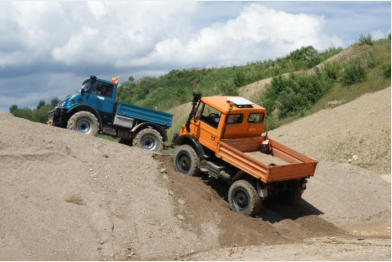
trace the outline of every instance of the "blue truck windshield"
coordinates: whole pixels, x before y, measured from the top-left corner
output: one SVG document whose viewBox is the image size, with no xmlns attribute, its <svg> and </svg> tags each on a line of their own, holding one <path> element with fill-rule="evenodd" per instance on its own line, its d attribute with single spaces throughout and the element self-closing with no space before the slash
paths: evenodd
<svg viewBox="0 0 392 262">
<path fill-rule="evenodd" d="M 88 91 L 89 90 L 91 85 L 90 82 L 90 81 L 85 82 L 87 81 L 85 81 L 82 86 L 82 88 L 84 91 Z"/>
</svg>

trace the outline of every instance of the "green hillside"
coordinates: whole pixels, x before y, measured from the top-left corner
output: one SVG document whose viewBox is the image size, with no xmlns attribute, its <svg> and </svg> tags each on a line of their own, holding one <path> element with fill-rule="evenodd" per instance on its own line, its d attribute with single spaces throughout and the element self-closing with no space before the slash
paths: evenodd
<svg viewBox="0 0 392 262">
<path fill-rule="evenodd" d="M 346 49 L 340 54 L 333 61 L 324 63 L 314 68 L 311 72 L 295 74 L 291 74 L 287 77 L 279 76 L 273 78 L 271 82 L 261 94 L 256 102 L 264 106 L 269 113 L 267 120 L 272 128 L 279 126 L 292 120 L 315 112 L 325 108 L 334 107 L 353 100 L 363 94 L 368 92 L 372 92 L 390 86 L 391 62 L 391 44 L 390 39 L 383 39 L 376 41 L 369 41 L 357 43 Z"/>
<path fill-rule="evenodd" d="M 328 58 L 340 52 L 341 48 L 332 48 L 320 53 L 312 47 L 308 46 L 294 51 L 285 57 L 272 60 L 262 61 L 250 63 L 246 65 L 229 67 L 215 68 L 173 70 L 166 74 L 159 77 L 143 77 L 136 81 L 131 77 L 120 85 L 118 95 L 118 100 L 152 108 L 156 107 L 162 110 L 166 110 L 191 100 L 193 89 L 200 91 L 206 96 L 219 94 L 234 95 L 238 95 L 238 88 L 245 85 L 256 81 L 285 73 L 311 68 Z"/>
</svg>

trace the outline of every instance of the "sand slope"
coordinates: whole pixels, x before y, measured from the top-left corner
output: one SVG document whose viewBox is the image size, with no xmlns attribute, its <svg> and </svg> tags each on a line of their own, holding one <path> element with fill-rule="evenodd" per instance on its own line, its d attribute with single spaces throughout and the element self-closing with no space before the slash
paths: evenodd
<svg viewBox="0 0 392 262">
<path fill-rule="evenodd" d="M 187 177 L 173 171 L 170 156 L 155 155 L 147 151 L 62 129 L 43 125 L 14 117 L 7 113 L 0 113 L 0 260 L 58 260 L 149 259 L 238 259 L 242 260 L 265 259 L 317 259 L 390 260 L 390 185 L 373 172 L 345 163 L 328 162 L 320 161 L 315 176 L 310 179 L 302 201 L 296 206 L 287 206 L 281 203 L 266 202 L 259 217 L 249 217 L 230 211 L 226 199 L 226 189 L 220 184 L 205 185 L 200 177 Z M 384 133 L 389 132 L 389 119 L 386 115 L 390 89 L 386 89 L 333 109 L 324 111 L 282 127 L 270 133 L 273 138 L 319 160 L 340 160 L 327 157 L 332 144 L 327 135 L 333 135 L 333 141 L 348 144 L 362 138 L 362 144 L 371 142 L 376 153 L 389 148 L 385 143 Z M 372 132 L 360 128 L 364 122 L 375 127 Z M 359 150 L 357 162 L 366 157 Z M 389 160 L 373 158 L 383 165 Z"/>
</svg>

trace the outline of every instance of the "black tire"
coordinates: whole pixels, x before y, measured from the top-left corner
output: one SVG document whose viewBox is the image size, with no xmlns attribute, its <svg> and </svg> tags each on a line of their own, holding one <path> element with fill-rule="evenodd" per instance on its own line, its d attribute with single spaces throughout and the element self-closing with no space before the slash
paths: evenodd
<svg viewBox="0 0 392 262">
<path fill-rule="evenodd" d="M 190 176 L 194 176 L 198 174 L 199 172 L 199 161 L 200 161 L 198 156 L 194 149 L 191 146 L 187 145 L 180 145 L 176 150 L 174 154 L 173 160 L 174 168 L 176 171 L 184 174 Z"/>
<path fill-rule="evenodd" d="M 99 123 L 96 117 L 93 113 L 86 111 L 79 111 L 72 115 L 69 119 L 67 123 L 67 129 L 69 129 L 77 131 L 84 134 L 89 135 L 95 136 L 98 133 L 99 129 Z"/>
<path fill-rule="evenodd" d="M 260 211 L 261 205 L 261 199 L 257 193 L 256 189 L 249 182 L 245 180 L 238 180 L 231 185 L 229 189 L 228 195 L 228 199 L 229 203 L 231 209 L 237 212 L 247 215 L 254 215 Z"/>
<path fill-rule="evenodd" d="M 156 152 L 161 150 L 163 146 L 163 139 L 160 133 L 156 130 L 152 128 L 145 128 L 138 132 L 135 137 L 133 141 L 133 145 L 141 148 Z"/>
</svg>

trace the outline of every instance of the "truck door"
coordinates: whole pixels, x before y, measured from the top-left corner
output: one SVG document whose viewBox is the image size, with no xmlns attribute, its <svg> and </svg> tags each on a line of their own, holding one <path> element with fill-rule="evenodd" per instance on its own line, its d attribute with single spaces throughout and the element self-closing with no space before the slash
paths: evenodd
<svg viewBox="0 0 392 262">
<path fill-rule="evenodd" d="M 115 100 L 114 102 L 114 86 L 111 84 L 103 82 L 97 81 L 94 93 L 96 94 L 96 108 L 99 112 L 106 113 L 112 115 L 113 113 Z"/>
<path fill-rule="evenodd" d="M 99 81 L 97 81 L 96 84 L 95 89 L 94 87 L 93 92 L 95 96 L 95 101 L 94 106 L 101 116 L 104 125 L 112 125 L 113 120 L 114 116 L 114 106 L 115 102 L 114 95 L 114 85 L 112 84 Z"/>
<path fill-rule="evenodd" d="M 214 151 L 216 150 L 218 141 L 219 139 L 218 134 L 219 136 L 218 128 L 221 118 L 221 112 L 210 106 L 204 103 L 200 103 L 198 112 L 196 114 L 194 120 L 194 124 L 195 128 L 194 129 L 195 135 L 198 139 L 201 144 L 205 146 Z"/>
</svg>

